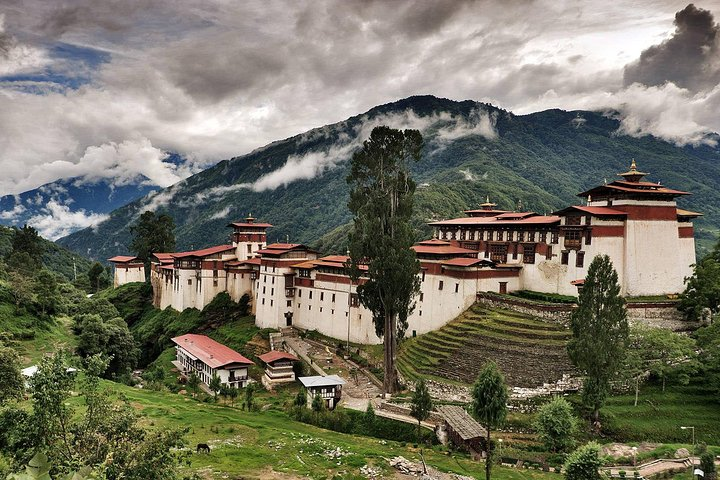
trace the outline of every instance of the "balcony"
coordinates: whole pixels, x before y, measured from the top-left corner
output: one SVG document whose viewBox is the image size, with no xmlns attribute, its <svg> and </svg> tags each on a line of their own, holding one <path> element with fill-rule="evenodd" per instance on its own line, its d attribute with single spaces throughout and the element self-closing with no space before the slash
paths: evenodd
<svg viewBox="0 0 720 480">
<path fill-rule="evenodd" d="M 286 297 L 290 298 L 295 296 L 295 287 L 286 287 L 285 289 L 285 293 Z"/>
</svg>

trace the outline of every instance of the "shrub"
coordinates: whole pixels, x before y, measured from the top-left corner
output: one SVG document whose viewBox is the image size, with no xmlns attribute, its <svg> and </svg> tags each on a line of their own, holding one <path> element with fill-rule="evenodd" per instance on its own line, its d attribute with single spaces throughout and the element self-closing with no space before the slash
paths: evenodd
<svg viewBox="0 0 720 480">
<path fill-rule="evenodd" d="M 563 451 L 572 446 L 573 442 L 573 436 L 577 429 L 577 421 L 573 413 L 572 406 L 563 397 L 554 397 L 552 400 L 541 406 L 536 416 L 534 427 L 538 433 L 539 438 L 551 452 Z"/>
</svg>

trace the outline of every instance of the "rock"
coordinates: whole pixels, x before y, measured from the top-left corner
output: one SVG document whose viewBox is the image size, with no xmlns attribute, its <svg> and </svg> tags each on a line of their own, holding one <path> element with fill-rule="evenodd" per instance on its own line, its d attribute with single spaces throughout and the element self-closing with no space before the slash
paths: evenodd
<svg viewBox="0 0 720 480">
<path fill-rule="evenodd" d="M 675 458 L 686 458 L 690 456 L 690 453 L 688 449 L 684 448 L 680 448 L 678 449 L 677 449 L 674 455 Z"/>
</svg>

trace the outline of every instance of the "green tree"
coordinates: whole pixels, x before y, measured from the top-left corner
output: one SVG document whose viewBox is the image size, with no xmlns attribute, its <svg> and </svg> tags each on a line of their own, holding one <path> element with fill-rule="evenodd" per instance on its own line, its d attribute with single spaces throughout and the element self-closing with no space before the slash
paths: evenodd
<svg viewBox="0 0 720 480">
<path fill-rule="evenodd" d="M 716 469 L 714 461 L 714 455 L 710 452 L 704 452 L 700 458 L 700 468 L 704 473 L 704 480 L 716 480 L 717 476 Z"/>
<path fill-rule="evenodd" d="M 472 388 L 472 413 L 487 431 L 486 444 L 486 480 L 490 480 L 492 460 L 491 431 L 499 427 L 504 423 L 507 413 L 507 405 L 509 398 L 507 387 L 503 376 L 495 362 L 489 361 L 484 366 Z"/>
<path fill-rule="evenodd" d="M 20 369 L 19 356 L 15 350 L 0 343 L 0 404 L 4 404 L 13 399 L 21 399 L 25 388 L 23 378 Z"/>
<path fill-rule="evenodd" d="M 222 385 L 220 377 L 215 373 L 214 372 L 210 379 L 210 381 L 208 385 L 209 389 L 213 392 L 214 398 L 216 400 L 217 400 L 217 396 L 221 389 L 222 389 Z"/>
<path fill-rule="evenodd" d="M 367 407 L 363 417 L 363 421 L 365 429 L 367 435 L 373 435 L 375 431 L 376 420 L 376 416 L 372 402 L 373 401 L 368 401 Z"/>
<path fill-rule="evenodd" d="M 245 391 L 245 404 L 248 411 L 252 411 L 254 407 L 254 395 L 256 388 L 256 383 L 247 383 L 244 389 Z"/>
<path fill-rule="evenodd" d="M 130 250 L 134 252 L 139 259 L 145 264 L 146 275 L 149 275 L 150 257 L 153 253 L 164 252 L 170 252 L 174 250 L 176 245 L 174 232 L 175 228 L 174 220 L 167 214 L 156 214 L 150 211 L 142 213 L 135 225 L 130 227 L 130 232 L 133 236 L 130 246 Z"/>
<path fill-rule="evenodd" d="M 364 142 L 362 149 L 353 155 L 347 181 L 351 188 L 348 206 L 354 217 L 353 229 L 350 235 L 350 276 L 356 283 L 362 274 L 368 280 L 356 288 L 361 303 L 372 313 L 377 335 L 384 338 L 384 391 L 390 393 L 397 392 L 396 352 L 398 340 L 403 337 L 407 326 L 407 318 L 415 306 L 414 298 L 419 293 L 420 283 L 418 276 L 420 265 L 411 247 L 414 241 L 414 236 L 411 221 L 415 183 L 409 175 L 409 162 L 419 160 L 423 146 L 422 135 L 416 130 L 399 131 L 385 126 L 373 128 L 369 139 Z M 367 265 L 367 271 L 361 271 L 360 265 Z"/>
<path fill-rule="evenodd" d="M 101 354 L 111 359 L 109 367 L 106 372 L 107 377 L 127 375 L 137 363 L 139 355 L 139 350 L 133 336 L 124 320 L 118 317 L 105 322 L 99 315 L 93 314 L 89 315 L 85 314 L 80 316 L 81 322 L 77 324 L 78 340 L 77 351 L 80 356 L 85 357 Z"/>
<path fill-rule="evenodd" d="M 694 334 L 697 344 L 700 349 L 699 361 L 702 371 L 702 375 L 703 385 L 712 391 L 715 395 L 715 399 L 720 399 L 720 321 L 716 321 L 710 325 L 699 329 Z"/>
<path fill-rule="evenodd" d="M 296 395 L 293 402 L 294 406 L 303 407 L 305 407 L 307 403 L 307 392 L 305 388 L 301 388 Z M 299 363 L 301 362 L 296 362 Z"/>
<path fill-rule="evenodd" d="M 228 392 L 228 394 L 230 398 L 230 402 L 231 406 L 234 406 L 234 403 L 238 396 L 239 392 L 238 388 L 236 387 L 230 386 Z"/>
<path fill-rule="evenodd" d="M 106 270 L 100 262 L 94 262 L 90 267 L 87 274 L 91 288 L 93 292 L 97 292 L 109 286 L 109 277 Z"/>
<path fill-rule="evenodd" d="M 34 289 L 36 296 L 35 302 L 43 316 L 50 315 L 56 313 L 59 305 L 61 304 L 61 300 L 56 276 L 48 270 L 43 268 L 35 275 L 34 282 Z"/>
<path fill-rule="evenodd" d="M 239 315 L 243 317 L 248 315 L 250 308 L 250 301 L 251 299 L 249 294 L 245 293 L 240 298 L 238 303 Z"/>
<path fill-rule="evenodd" d="M 312 410 L 316 413 L 316 419 L 320 412 L 322 412 L 325 408 L 325 402 L 324 400 L 319 393 L 313 395 L 313 400 L 312 398 L 311 406 Z"/>
<path fill-rule="evenodd" d="M 415 389 L 411 398 L 411 408 L 410 415 L 418 421 L 417 430 L 417 443 L 420 444 L 421 422 L 428 419 L 433 408 L 433 402 L 426 384 L 425 380 L 421 378 L 420 380 L 416 382 Z"/>
<path fill-rule="evenodd" d="M 573 437 L 577 429 L 577 421 L 573 412 L 572 407 L 568 401 L 561 397 L 554 397 L 552 400 L 542 405 L 538 411 L 534 423 L 534 427 L 538 434 L 539 439 L 543 442 L 547 449 L 553 452 L 564 451 L 573 445 Z"/>
<path fill-rule="evenodd" d="M 196 372 L 192 371 L 187 379 L 187 385 L 193 397 L 197 395 L 200 385 L 200 379 Z"/>
<path fill-rule="evenodd" d="M 12 270 L 9 272 L 10 286 L 10 293 L 12 297 L 16 315 L 24 311 L 32 303 L 34 296 L 32 289 L 32 283 L 28 276 L 22 273 Z"/>
<path fill-rule="evenodd" d="M 26 225 L 19 229 L 15 228 L 11 242 L 12 249 L 9 256 L 20 253 L 27 253 L 30 262 L 29 266 L 34 270 L 39 269 L 42 264 L 42 258 L 45 249 L 42 239 L 35 228 Z"/>
<path fill-rule="evenodd" d="M 580 447 L 571 453 L 567 458 L 564 466 L 565 476 L 566 480 L 600 480 L 603 478 L 599 472 L 602 465 L 601 459 L 599 455 L 600 449 L 599 445 L 593 441 Z"/>
<path fill-rule="evenodd" d="M 692 275 L 685 279 L 686 283 L 686 289 L 680 296 L 680 300 L 678 304 L 678 310 L 684 313 L 689 320 L 700 320 L 704 315 L 706 309 L 713 314 L 720 314 L 720 254 L 714 253 L 703 259 L 694 266 Z M 717 251 L 718 246 L 714 247 Z"/>
<path fill-rule="evenodd" d="M 74 313 L 75 315 L 92 314 L 97 314 L 105 321 L 122 316 L 117 309 L 108 299 L 92 297 L 83 299 L 76 307 Z"/>
<path fill-rule="evenodd" d="M 571 327 L 573 335 L 567 346 L 569 356 L 574 365 L 585 375 L 582 392 L 583 404 L 592 411 L 592 421 L 597 424 L 599 417 L 599 411 L 610 391 L 610 379 L 614 377 L 622 364 L 627 346 L 629 328 L 623 299 L 620 295 L 620 288 L 617 275 L 608 256 L 599 254 L 593 260 L 589 267 L 585 282 L 578 300 L 578 308 L 571 314 Z"/>
</svg>

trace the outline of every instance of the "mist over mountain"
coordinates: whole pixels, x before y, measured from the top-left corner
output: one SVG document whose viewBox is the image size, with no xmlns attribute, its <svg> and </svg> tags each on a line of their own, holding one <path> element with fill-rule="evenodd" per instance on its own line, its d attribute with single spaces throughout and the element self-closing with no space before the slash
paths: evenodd
<svg viewBox="0 0 720 480">
<path fill-rule="evenodd" d="M 345 121 L 315 129 L 219 163 L 172 186 L 151 193 L 109 213 L 107 218 L 92 228 L 86 228 L 58 240 L 60 244 L 98 260 L 128 252 L 129 228 L 144 210 L 165 211 L 175 219 L 178 250 L 229 242 L 228 222 L 250 215 L 273 224 L 268 241 L 287 240 L 314 245 L 325 251 L 344 252 L 346 228 L 351 219 L 347 206 L 348 190 L 345 180 L 351 155 L 378 125 L 419 129 L 427 142 L 422 159 L 411 167 L 418 186 L 415 219 L 418 237 L 430 234 L 425 222 L 455 216 L 489 198 L 505 209 L 522 209 L 544 213 L 580 202 L 575 194 L 606 180 L 611 182 L 635 157 L 641 170 L 651 172 L 647 179 L 694 193 L 680 201 L 681 207 L 706 214 L 696 225 L 696 237 L 702 249 L 716 236 L 720 206 L 720 152 L 715 141 L 679 146 L 649 135 L 635 136 L 625 134 L 614 112 L 564 111 L 557 109 L 519 116 L 491 105 L 470 101 L 460 102 L 428 96 L 416 96 L 377 107 Z"/>
</svg>

